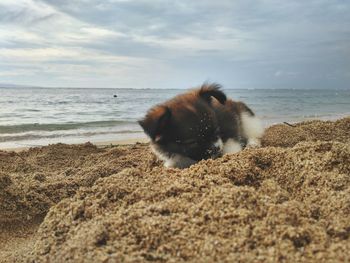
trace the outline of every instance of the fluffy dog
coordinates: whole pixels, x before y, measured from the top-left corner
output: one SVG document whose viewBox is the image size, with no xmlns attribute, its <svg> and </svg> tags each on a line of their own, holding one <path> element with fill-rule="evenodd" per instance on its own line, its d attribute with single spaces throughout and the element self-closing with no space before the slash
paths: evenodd
<svg viewBox="0 0 350 263">
<path fill-rule="evenodd" d="M 163 160 L 166 167 L 185 168 L 203 159 L 216 158 L 228 153 L 235 153 L 241 150 L 245 147 L 256 147 L 260 145 L 260 139 L 263 133 L 263 129 L 260 120 L 256 118 L 252 110 L 247 107 L 244 103 L 227 99 L 226 95 L 220 90 L 221 85 L 215 84 L 204 84 L 198 88 L 179 95 L 159 105 L 155 106 L 148 111 L 146 115 L 139 123 L 145 132 L 151 138 L 151 147 L 159 159 Z"/>
</svg>

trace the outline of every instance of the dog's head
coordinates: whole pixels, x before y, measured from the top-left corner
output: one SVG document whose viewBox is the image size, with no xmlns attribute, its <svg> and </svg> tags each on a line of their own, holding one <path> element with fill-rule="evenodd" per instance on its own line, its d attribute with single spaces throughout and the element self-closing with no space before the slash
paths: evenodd
<svg viewBox="0 0 350 263">
<path fill-rule="evenodd" d="M 153 145 L 164 154 L 171 156 L 174 154 L 179 154 L 195 161 L 210 158 L 215 158 L 222 155 L 222 142 L 220 138 L 220 131 L 217 118 L 214 109 L 214 104 L 224 104 L 226 100 L 226 95 L 220 90 L 220 86 L 216 84 L 204 84 L 200 88 L 180 95 L 162 104 L 151 108 L 146 115 L 139 123 L 150 138 Z"/>
</svg>

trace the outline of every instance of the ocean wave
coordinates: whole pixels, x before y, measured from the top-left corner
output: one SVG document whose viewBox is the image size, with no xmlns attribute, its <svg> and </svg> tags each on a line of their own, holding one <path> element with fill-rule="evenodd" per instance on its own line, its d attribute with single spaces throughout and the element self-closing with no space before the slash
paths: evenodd
<svg viewBox="0 0 350 263">
<path fill-rule="evenodd" d="M 1 135 L 0 138 L 0 143 L 3 142 L 14 141 L 33 140 L 44 139 L 65 138 L 72 138 L 77 137 L 81 138 L 86 137 L 86 138 L 91 137 L 98 135 L 109 135 L 136 134 L 141 134 L 142 132 L 143 131 L 133 130 L 121 130 L 117 131 L 93 131 L 89 132 L 63 133 L 41 133 L 43 134 L 30 132 L 28 133 L 23 133 L 11 135 L 6 134 L 5 136 Z"/>
<path fill-rule="evenodd" d="M 93 122 L 68 123 L 45 124 L 35 123 L 15 125 L 0 125 L 0 134 L 9 134 L 25 132 L 36 131 L 52 131 L 73 130 L 83 128 L 94 128 L 109 127 L 131 125 L 137 125 L 136 122 L 126 121 L 95 121 Z"/>
</svg>

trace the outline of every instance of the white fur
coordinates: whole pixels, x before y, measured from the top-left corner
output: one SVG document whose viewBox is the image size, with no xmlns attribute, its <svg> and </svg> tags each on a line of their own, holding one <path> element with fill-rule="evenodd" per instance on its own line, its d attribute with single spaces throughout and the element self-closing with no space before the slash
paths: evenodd
<svg viewBox="0 0 350 263">
<path fill-rule="evenodd" d="M 157 146 L 153 144 L 151 144 L 151 148 L 152 150 L 160 160 L 164 161 L 164 166 L 170 168 L 186 168 L 196 163 L 196 161 L 188 157 L 178 154 L 172 154 L 170 157 L 162 152 L 163 151 L 159 150 Z M 214 144 L 215 147 L 219 148 L 219 152 L 223 151 L 224 146 L 221 138 L 219 138 Z"/>
<path fill-rule="evenodd" d="M 256 148 L 261 146 L 261 143 L 259 138 L 249 138 L 247 142 L 246 148 L 247 147 L 248 148 Z"/>
<path fill-rule="evenodd" d="M 248 113 L 247 112 L 243 112 L 242 114 L 241 112 L 241 121 L 243 133 L 244 137 L 247 138 L 247 147 L 259 147 L 260 145 L 260 140 L 263 134 L 264 130 L 263 126 L 260 119 L 254 116 L 252 116 Z"/>
<path fill-rule="evenodd" d="M 167 156 L 156 148 L 158 147 L 152 143 L 151 144 L 151 149 L 156 156 L 161 160 L 165 162 L 170 158 Z"/>
<path fill-rule="evenodd" d="M 220 149 L 221 152 L 223 149 L 223 143 L 221 138 L 219 138 L 214 144 L 214 146 Z"/>
<path fill-rule="evenodd" d="M 159 150 L 157 148 L 155 145 L 151 144 L 151 148 L 152 150 L 160 160 L 164 161 L 164 166 L 170 168 L 186 168 L 195 163 L 197 162 L 187 157 L 183 156 L 179 154 L 174 154 L 170 157 L 165 154 Z"/>
<path fill-rule="evenodd" d="M 242 147 L 239 142 L 233 139 L 229 139 L 224 143 L 223 148 L 223 154 L 237 153 L 238 152 L 242 150 Z"/>
</svg>

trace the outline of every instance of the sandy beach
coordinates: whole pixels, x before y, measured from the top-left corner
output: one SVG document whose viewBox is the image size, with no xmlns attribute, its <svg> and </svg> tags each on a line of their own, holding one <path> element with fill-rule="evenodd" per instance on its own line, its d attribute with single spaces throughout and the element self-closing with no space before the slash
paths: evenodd
<svg viewBox="0 0 350 263">
<path fill-rule="evenodd" d="M 149 139 L 145 138 L 139 138 L 135 139 L 127 139 L 117 140 L 113 140 L 98 142 L 93 142 L 93 144 L 100 148 L 111 147 L 119 145 L 129 145 L 139 143 L 148 143 L 149 141 Z M 31 148 L 38 148 L 43 146 L 39 146 L 33 147 L 24 146 L 22 147 L 2 148 L 0 148 L 0 151 L 7 151 L 12 152 L 10 151 L 17 152 L 21 152 L 27 150 Z"/>
<path fill-rule="evenodd" d="M 350 262 L 350 116 L 336 121 L 311 121 L 290 125 L 280 124 L 269 127 L 264 134 L 261 148 L 249 149 L 214 160 L 205 160 L 184 170 L 164 168 L 149 149 L 147 141 L 106 142 L 98 146 L 90 143 L 75 145 L 58 144 L 36 148 L 0 151 L 0 262 L 179 262 L 183 261 L 206 262 Z"/>
</svg>

